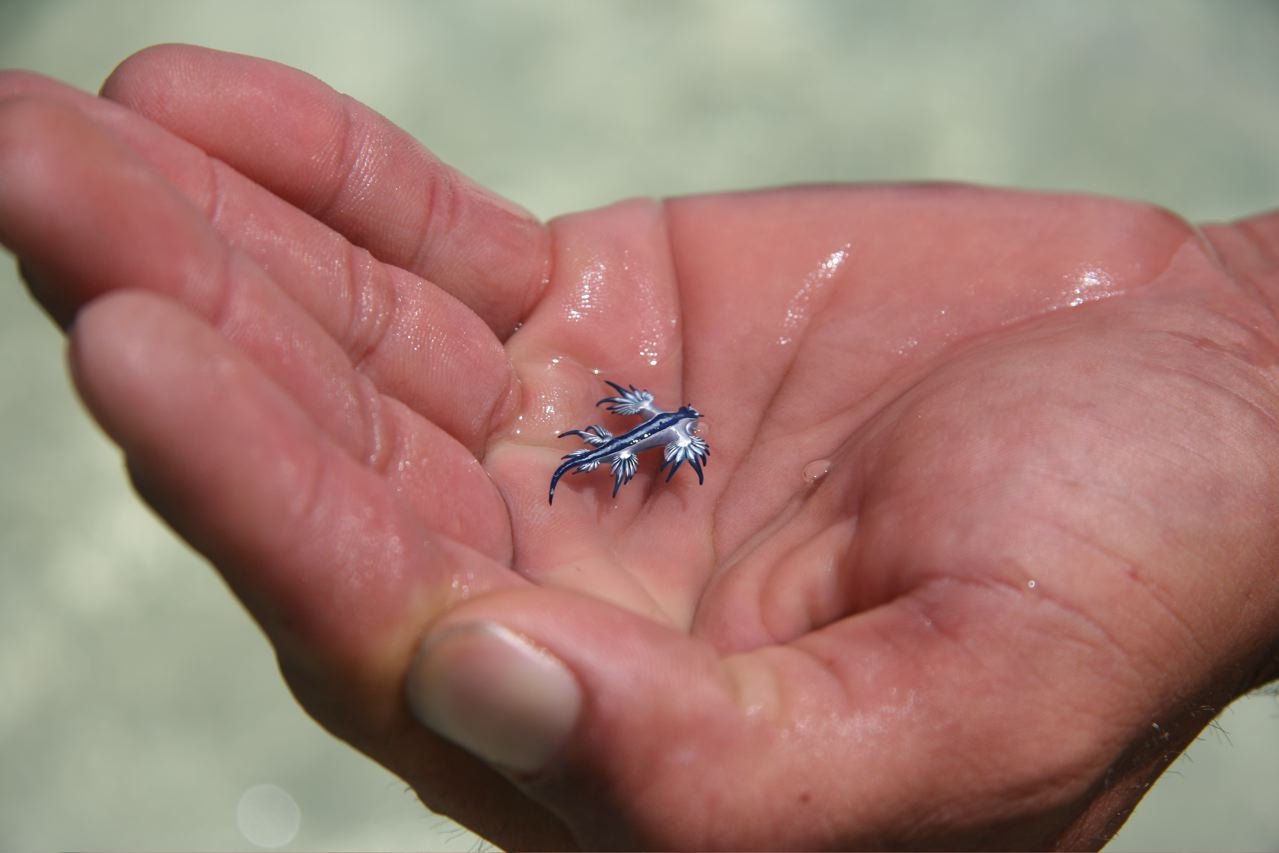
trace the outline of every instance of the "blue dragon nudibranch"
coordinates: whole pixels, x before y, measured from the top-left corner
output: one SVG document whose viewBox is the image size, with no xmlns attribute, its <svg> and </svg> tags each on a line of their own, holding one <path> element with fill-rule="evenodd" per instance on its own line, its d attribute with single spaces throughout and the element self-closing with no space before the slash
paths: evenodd
<svg viewBox="0 0 1279 853">
<path fill-rule="evenodd" d="M 637 390 L 633 385 L 628 388 L 607 380 L 607 384 L 617 391 L 617 396 L 602 398 L 596 405 L 608 404 L 608 410 L 619 415 L 639 415 L 647 418 L 644 422 L 618 437 L 597 423 L 580 430 L 569 430 L 560 434 L 561 438 L 572 435 L 581 437 L 589 446 L 566 454 L 551 478 L 548 503 L 553 503 L 556 486 L 561 477 L 570 471 L 575 474 L 594 470 L 607 461 L 614 476 L 613 497 L 621 486 L 631 480 L 638 470 L 638 453 L 660 446 L 664 448 L 664 458 L 659 471 L 670 464 L 671 468 L 666 478 L 668 482 L 682 463 L 688 462 L 698 476 L 699 484 L 704 482 L 702 466 L 706 464 L 710 453 L 708 443 L 697 434 L 701 414 L 694 407 L 686 405 L 673 412 L 663 410 L 655 406 L 653 394 L 646 390 Z"/>
</svg>

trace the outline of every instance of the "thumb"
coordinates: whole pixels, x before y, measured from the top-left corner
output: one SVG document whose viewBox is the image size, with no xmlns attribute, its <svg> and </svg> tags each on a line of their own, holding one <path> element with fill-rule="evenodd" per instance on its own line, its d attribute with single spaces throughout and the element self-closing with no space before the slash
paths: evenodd
<svg viewBox="0 0 1279 853">
<path fill-rule="evenodd" d="M 780 644 L 722 657 L 711 643 L 603 602 L 563 590 L 518 588 L 481 595 L 452 611 L 424 638 L 407 678 L 407 697 L 417 720 L 501 772 L 526 795 L 560 817 L 582 848 L 686 849 L 990 847 L 992 837 L 1019 849 L 1048 846 L 1084 818 L 1097 781 L 1126 741 L 1119 731 L 1131 722 L 1078 715 L 1080 696 L 1102 697 L 1119 678 L 1107 648 L 1086 653 L 1059 633 L 1027 629 L 1023 614 L 999 612 L 966 599 L 951 611 L 905 597 Z M 1026 660 L 1037 662 L 1032 688 L 1025 687 Z M 1040 623 L 1070 618 L 1036 611 Z"/>
<path fill-rule="evenodd" d="M 742 781 L 753 777 L 754 793 L 767 794 L 761 750 L 771 726 L 740 707 L 732 671 L 709 644 L 609 604 L 566 591 L 535 588 L 486 595 L 455 610 L 424 638 L 407 679 L 407 698 L 415 717 L 437 734 L 461 746 L 506 775 L 528 795 L 561 816 L 583 846 L 643 848 L 724 844 L 725 826 L 705 815 L 710 800 L 730 801 L 732 812 L 750 813 L 750 795 Z"/>
</svg>

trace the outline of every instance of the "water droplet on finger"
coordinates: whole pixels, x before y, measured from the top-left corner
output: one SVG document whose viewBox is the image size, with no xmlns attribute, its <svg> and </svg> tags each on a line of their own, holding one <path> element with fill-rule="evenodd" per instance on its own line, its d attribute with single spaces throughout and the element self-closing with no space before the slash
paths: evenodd
<svg viewBox="0 0 1279 853">
<path fill-rule="evenodd" d="M 804 481 L 811 485 L 817 483 L 828 474 L 831 466 L 831 461 L 828 459 L 820 459 L 808 463 L 804 468 L 802 474 Z"/>
</svg>

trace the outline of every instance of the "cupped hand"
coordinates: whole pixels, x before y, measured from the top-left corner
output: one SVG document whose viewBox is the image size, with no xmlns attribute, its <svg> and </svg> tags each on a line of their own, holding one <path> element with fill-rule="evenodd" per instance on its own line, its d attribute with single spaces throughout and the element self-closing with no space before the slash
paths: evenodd
<svg viewBox="0 0 1279 853">
<path fill-rule="evenodd" d="M 543 224 L 447 168 L 383 118 L 298 71 L 243 57 L 172 45 L 131 57 L 95 98 L 30 74 L 0 76 L 0 231 L 43 305 L 70 330 L 73 376 L 90 409 L 123 450 L 140 493 L 219 569 L 273 641 L 292 689 L 320 722 L 405 778 L 429 805 L 508 847 L 1095 847 L 1106 841 L 1161 770 L 1225 702 L 1275 676 L 1278 663 L 1279 331 L 1272 308 L 1279 285 L 1279 216 L 1196 230 L 1162 210 L 1123 201 L 942 186 L 818 187 L 620 204 Z M 555 435 L 599 421 L 616 432 L 626 421 L 594 408 L 607 379 L 650 389 L 662 406 L 696 405 L 712 452 L 704 486 L 687 471 L 664 483 L 653 457 L 614 499 L 606 470 L 565 479 L 548 506 L 548 477 L 573 443 Z"/>
</svg>

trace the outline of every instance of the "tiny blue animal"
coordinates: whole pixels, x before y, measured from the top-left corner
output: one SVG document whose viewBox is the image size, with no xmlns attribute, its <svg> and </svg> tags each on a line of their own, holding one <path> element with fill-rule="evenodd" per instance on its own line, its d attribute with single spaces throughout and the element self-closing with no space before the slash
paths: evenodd
<svg viewBox="0 0 1279 853">
<path fill-rule="evenodd" d="M 604 463 L 609 463 L 614 477 L 613 496 L 617 494 L 621 486 L 632 479 L 638 468 L 638 453 L 660 446 L 664 448 L 664 458 L 659 471 L 671 464 L 667 482 L 685 461 L 696 471 L 700 484 L 704 482 L 702 467 L 708 461 L 709 445 L 697 433 L 701 414 L 688 404 L 672 412 L 655 407 L 653 394 L 646 390 L 637 390 L 633 385 L 628 388 L 606 380 L 618 395 L 599 400 L 596 405 L 608 404 L 608 411 L 625 416 L 637 415 L 646 417 L 645 422 L 617 437 L 599 424 L 562 433 L 557 437 L 580 436 L 589 446 L 568 453 L 551 478 L 548 502 L 553 503 L 556 486 L 561 477 L 570 471 L 575 474 L 594 470 Z"/>
</svg>

